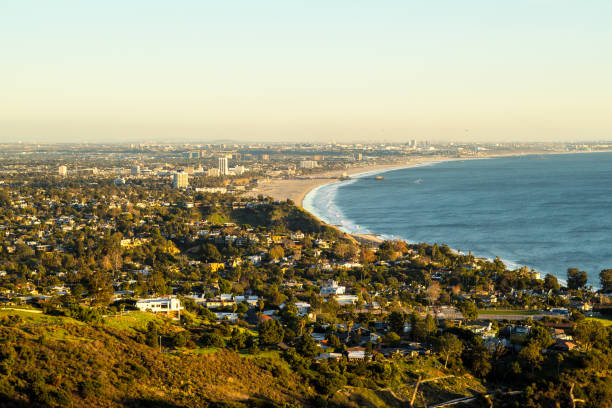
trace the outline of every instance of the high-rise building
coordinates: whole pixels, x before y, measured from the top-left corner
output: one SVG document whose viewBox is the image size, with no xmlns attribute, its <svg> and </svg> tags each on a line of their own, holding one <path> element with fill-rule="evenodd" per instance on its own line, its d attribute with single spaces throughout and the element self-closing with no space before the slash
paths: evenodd
<svg viewBox="0 0 612 408">
<path fill-rule="evenodd" d="M 136 165 L 131 167 L 131 174 L 136 176 L 140 175 L 140 166 L 138 165 Z"/>
<path fill-rule="evenodd" d="M 228 159 L 223 157 L 218 159 L 219 169 L 220 176 L 221 175 L 227 175 L 229 174 L 228 165 Z"/>
<path fill-rule="evenodd" d="M 173 187 L 177 189 L 180 189 L 187 188 L 189 184 L 188 177 L 189 177 L 187 173 L 182 172 L 178 172 L 173 174 Z"/>
<path fill-rule="evenodd" d="M 63 165 L 58 167 L 58 174 L 63 177 L 65 177 L 67 174 L 67 167 Z"/>
<path fill-rule="evenodd" d="M 312 169 L 318 167 L 318 165 L 317 161 L 311 160 L 303 160 L 301 161 L 300 162 L 300 168 L 305 169 Z"/>
</svg>

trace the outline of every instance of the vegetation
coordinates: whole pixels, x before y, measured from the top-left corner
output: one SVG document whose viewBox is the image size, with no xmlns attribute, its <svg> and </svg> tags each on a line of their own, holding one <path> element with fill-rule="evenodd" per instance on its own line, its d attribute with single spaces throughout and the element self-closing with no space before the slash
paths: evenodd
<svg viewBox="0 0 612 408">
<path fill-rule="evenodd" d="M 241 199 L 231 195 L 172 190 L 154 181 L 122 188 L 101 177 L 92 185 L 82 185 L 70 180 L 38 178 L 16 183 L 0 191 L 0 290 L 0 398 L 6 406 L 406 406 L 415 394 L 418 407 L 465 396 L 475 396 L 474 405 L 542 407 L 569 406 L 573 397 L 587 407 L 611 406 L 612 328 L 603 316 L 609 309 L 610 269 L 600 272 L 601 292 L 588 289 L 586 272 L 570 267 L 566 288 L 551 274 L 541 280 L 528 268 L 509 270 L 499 258 L 490 261 L 455 252 L 446 245 L 384 241 L 378 246 L 360 242 L 324 224 L 289 202 L 277 202 L 265 197 Z M 172 296 L 185 308 L 177 314 L 137 311 L 138 299 Z M 598 317 L 584 316 L 592 305 L 598 307 Z M 520 321 L 493 320 L 514 317 Z"/>
</svg>

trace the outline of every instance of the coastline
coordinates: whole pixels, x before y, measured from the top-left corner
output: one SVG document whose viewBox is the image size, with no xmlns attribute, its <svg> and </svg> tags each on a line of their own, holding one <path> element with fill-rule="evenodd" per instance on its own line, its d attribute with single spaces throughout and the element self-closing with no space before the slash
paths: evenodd
<svg viewBox="0 0 612 408">
<path fill-rule="evenodd" d="M 404 162 L 368 165 L 347 169 L 330 171 L 315 175 L 311 178 L 289 179 L 275 179 L 246 194 L 248 196 L 256 196 L 260 194 L 282 201 L 289 199 L 293 201 L 297 206 L 308 213 L 322 223 L 337 230 L 342 234 L 360 243 L 373 246 L 379 246 L 384 240 L 373 234 L 355 234 L 344 231 L 337 226 L 327 223 L 311 211 L 307 210 L 303 206 L 304 199 L 308 193 L 319 187 L 339 181 L 343 173 L 351 177 L 368 173 L 377 174 L 390 171 L 413 167 L 422 164 L 435 163 L 443 161 L 458 160 L 464 160 L 461 158 L 442 156 L 435 156 L 410 159 Z"/>
<path fill-rule="evenodd" d="M 441 155 L 437 156 L 410 158 L 403 162 L 367 165 L 346 169 L 330 171 L 314 175 L 309 178 L 281 179 L 273 179 L 246 194 L 248 196 L 255 196 L 262 194 L 280 201 L 290 199 L 300 208 L 308 212 L 319 221 L 337 230 L 343 234 L 357 241 L 371 245 L 378 245 L 384 241 L 375 234 L 358 234 L 345 231 L 335 225 L 327 223 L 311 211 L 303 207 L 305 197 L 316 188 L 339 181 L 343 173 L 351 177 L 369 173 L 373 175 L 391 171 L 414 167 L 421 165 L 452 161 L 477 160 L 520 156 L 545 155 L 581 154 L 610 152 L 612 150 L 603 150 L 601 151 L 570 152 L 558 151 L 544 151 L 491 154 L 484 153 L 480 156 L 472 157 L 462 157 Z"/>
<path fill-rule="evenodd" d="M 273 179 L 259 186 L 255 189 L 247 193 L 246 196 L 256 196 L 260 194 L 271 197 L 279 201 L 292 200 L 298 207 L 303 208 L 303 200 L 307 194 L 317 187 L 339 181 L 343 173 L 346 173 L 349 177 L 372 172 L 378 173 L 412 167 L 419 164 L 442 161 L 453 160 L 463 160 L 461 159 L 444 156 L 437 157 L 416 158 L 401 162 L 385 164 L 380 164 L 368 165 L 339 170 L 334 170 L 314 175 L 308 178 L 280 179 Z"/>
<path fill-rule="evenodd" d="M 272 179 L 260 185 L 255 189 L 248 192 L 244 196 L 255 197 L 260 194 L 271 197 L 279 201 L 292 200 L 298 207 L 303 208 L 303 201 L 306 195 L 317 187 L 339 181 L 343 173 L 353 177 L 365 173 L 379 174 L 384 172 L 413 167 L 419 165 L 450 161 L 475 160 L 508 157 L 536 155 L 584 154 L 610 152 L 611 150 L 602 150 L 600 151 L 576 152 L 550 151 L 520 152 L 513 153 L 489 154 L 484 153 L 480 156 L 470 157 L 462 157 L 442 155 L 425 157 L 416 157 L 395 163 L 381 164 L 368 164 L 347 169 L 333 170 L 311 176 L 312 177 L 284 179 Z"/>
</svg>

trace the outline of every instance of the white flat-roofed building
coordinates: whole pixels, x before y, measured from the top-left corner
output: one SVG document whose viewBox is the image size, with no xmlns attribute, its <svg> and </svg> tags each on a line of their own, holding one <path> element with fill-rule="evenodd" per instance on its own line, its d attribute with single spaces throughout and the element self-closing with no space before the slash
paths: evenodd
<svg viewBox="0 0 612 408">
<path fill-rule="evenodd" d="M 346 289 L 345 286 L 338 285 L 337 281 L 333 280 L 331 280 L 321 287 L 321 295 L 325 296 L 326 295 L 340 295 L 344 294 Z"/>
<path fill-rule="evenodd" d="M 65 177 L 67 174 L 67 167 L 63 165 L 58 167 L 58 174 L 63 177 Z"/>
<path fill-rule="evenodd" d="M 165 297 L 146 299 L 141 299 L 136 302 L 135 307 L 141 311 L 145 312 L 149 312 L 157 314 L 165 314 L 176 319 L 180 319 L 180 311 L 183 310 L 180 300 L 173 296 Z"/>
<path fill-rule="evenodd" d="M 311 160 L 301 160 L 299 164 L 300 168 L 305 169 L 312 169 L 318 167 L 318 165 L 317 161 Z"/>
</svg>

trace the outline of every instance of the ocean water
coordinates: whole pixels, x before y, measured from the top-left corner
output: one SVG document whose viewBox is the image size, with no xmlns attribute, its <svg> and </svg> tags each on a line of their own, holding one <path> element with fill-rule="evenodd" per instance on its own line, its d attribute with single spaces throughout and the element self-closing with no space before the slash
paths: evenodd
<svg viewBox="0 0 612 408">
<path fill-rule="evenodd" d="M 379 234 L 382 238 L 401 238 L 409 242 L 444 243 L 457 250 L 488 258 L 500 257 L 509 267 L 530 266 L 543 274 L 550 273 L 565 281 L 567 268 L 576 267 L 588 272 L 589 284 L 599 288 L 599 271 L 612 267 L 612 153 L 600 153 L 525 156 L 443 162 L 379 173 L 364 173 L 350 180 L 332 183 L 312 190 L 304 199 L 303 207 L 328 223 L 336 225 L 346 232 Z M 375 180 L 374 174 L 381 174 L 385 180 Z"/>
</svg>

